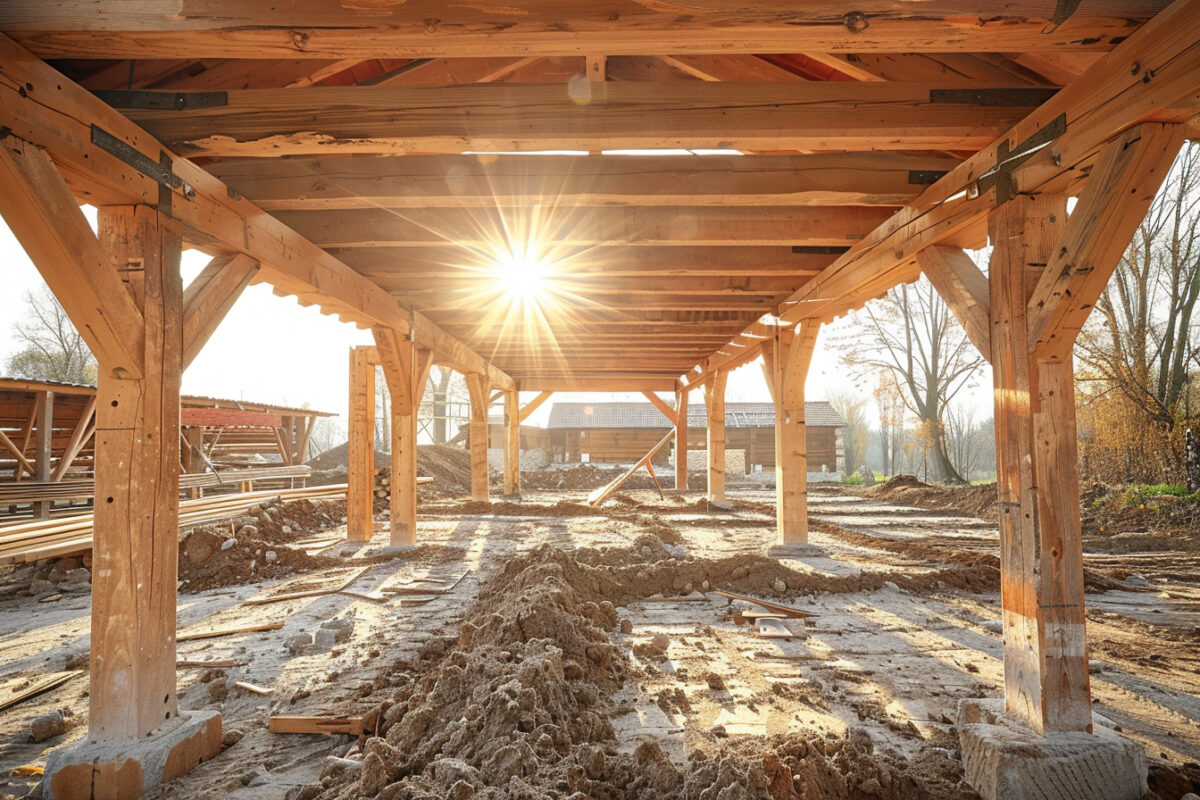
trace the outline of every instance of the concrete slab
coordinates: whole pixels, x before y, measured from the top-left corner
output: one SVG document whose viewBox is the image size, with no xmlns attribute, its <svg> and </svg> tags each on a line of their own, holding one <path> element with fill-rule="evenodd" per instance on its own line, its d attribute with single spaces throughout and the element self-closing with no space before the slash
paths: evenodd
<svg viewBox="0 0 1200 800">
<path fill-rule="evenodd" d="M 1139 800 L 1148 791 L 1146 758 L 1142 746 L 1098 724 L 1093 726 L 1096 733 L 1064 732 L 1038 734 L 1003 714 L 1003 700 L 991 698 L 982 700 L 970 699 L 960 701 L 957 721 L 964 767 L 968 783 L 986 800 Z"/>
<path fill-rule="evenodd" d="M 144 739 L 136 741 L 87 739 L 73 746 L 53 751 L 48 757 L 42 787 L 43 800 L 134 800 L 160 784 L 177 778 L 220 752 L 222 740 L 222 722 L 220 714 L 214 711 L 184 711 L 174 720 L 161 726 Z"/>
</svg>

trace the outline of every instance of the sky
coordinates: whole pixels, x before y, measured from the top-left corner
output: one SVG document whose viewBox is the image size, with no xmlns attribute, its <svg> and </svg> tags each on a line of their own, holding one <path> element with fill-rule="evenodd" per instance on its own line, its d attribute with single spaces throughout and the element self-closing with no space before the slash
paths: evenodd
<svg viewBox="0 0 1200 800">
<path fill-rule="evenodd" d="M 293 298 L 275 296 L 269 284 L 248 287 L 183 377 L 183 394 L 295 406 L 307 405 L 315 409 L 339 414 L 344 429 L 348 398 L 348 349 L 358 344 L 373 344 L 370 333 L 320 313 L 315 307 L 302 308 Z M 18 347 L 11 334 L 12 326 L 25 316 L 24 297 L 28 290 L 38 291 L 45 283 L 7 226 L 0 219 L 0 262 L 3 266 L 0 296 L 0 368 Z M 828 342 L 853 323 L 845 318 L 822 329 L 806 386 L 807 399 L 822 400 L 839 391 L 861 391 L 870 396 L 873 386 L 859 386 Z M 770 401 L 770 396 L 758 360 L 730 374 L 726 401 Z M 990 379 L 986 374 L 966 401 L 976 406 L 980 418 L 991 416 Z M 197 251 L 185 251 L 181 267 L 185 287 L 204 268 L 209 256 Z M 560 394 L 553 399 L 595 401 L 643 399 L 640 394 Z M 553 398 L 530 417 L 529 424 L 542 425 L 548 416 Z M 84 206 L 85 215 L 95 225 L 95 210 Z M 700 392 L 695 392 L 693 402 L 700 401 Z"/>
</svg>

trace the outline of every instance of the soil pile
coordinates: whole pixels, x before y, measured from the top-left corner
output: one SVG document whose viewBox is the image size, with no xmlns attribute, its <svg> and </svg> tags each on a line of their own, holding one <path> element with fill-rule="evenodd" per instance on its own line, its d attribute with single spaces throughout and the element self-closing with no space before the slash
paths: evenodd
<svg viewBox="0 0 1200 800">
<path fill-rule="evenodd" d="M 1142 533 L 1175 534 L 1168 541 L 1171 548 L 1192 550 L 1200 549 L 1200 493 L 1188 495 L 1182 487 L 1114 487 L 1096 483 L 1082 490 L 1081 504 L 1084 534 L 1100 539 L 1122 533 Z M 1113 552 L 1123 552 L 1128 550 L 1119 543 L 1114 543 Z M 1138 550 L 1147 543 L 1140 541 Z"/>
<path fill-rule="evenodd" d="M 344 559 L 308 554 L 300 547 L 288 543 L 307 539 L 338 526 L 345 520 L 345 501 L 299 501 L 257 505 L 247 515 L 195 528 L 186 533 L 181 540 L 178 576 L 183 590 L 191 592 L 261 580 L 284 577 L 297 572 L 344 566 Z"/>
<path fill-rule="evenodd" d="M 470 492 L 470 455 L 466 449 L 449 445 L 436 444 L 418 446 L 417 451 L 417 475 L 435 478 L 432 483 L 422 484 L 418 490 L 418 499 L 436 499 L 465 496 Z"/>
<path fill-rule="evenodd" d="M 861 490 L 861 494 L 870 498 L 930 510 L 944 511 L 990 521 L 998 520 L 995 506 L 997 499 L 996 484 L 967 485 L 931 484 L 923 482 L 911 475 L 896 475 L 877 486 Z"/>
<path fill-rule="evenodd" d="M 310 467 L 315 471 L 321 471 L 338 470 L 338 468 L 345 468 L 348 464 L 348 442 L 336 446 L 325 451 L 308 461 L 306 465 Z M 379 467 L 390 465 L 390 454 L 376 450 L 374 454 L 375 466 Z"/>
<path fill-rule="evenodd" d="M 320 784 L 297 791 L 296 800 L 479 798 L 533 800 L 573 797 L 621 800 L 650 797 L 678 800 L 754 800 L 838 798 L 969 798 L 958 763 L 942 756 L 938 763 L 907 763 L 896 756 L 874 752 L 869 736 L 838 737 L 792 734 L 765 739 L 708 737 L 683 765 L 670 761 L 654 739 L 646 739 L 633 754 L 619 753 L 610 717 L 630 710 L 615 703 L 611 693 L 639 672 L 631 658 L 609 641 L 619 622 L 615 607 L 606 597 L 633 594 L 612 572 L 588 566 L 556 548 L 545 546 L 507 562 L 501 574 L 488 581 L 467 613 L 456 640 L 435 640 L 422 651 L 423 659 L 380 676 L 395 686 L 391 699 L 381 706 L 380 735 L 366 740 L 361 768 L 349 772 L 337 764 L 327 768 Z M 594 579 L 577 583 L 580 574 Z M 630 559 L 642 554 L 630 548 Z"/>
</svg>

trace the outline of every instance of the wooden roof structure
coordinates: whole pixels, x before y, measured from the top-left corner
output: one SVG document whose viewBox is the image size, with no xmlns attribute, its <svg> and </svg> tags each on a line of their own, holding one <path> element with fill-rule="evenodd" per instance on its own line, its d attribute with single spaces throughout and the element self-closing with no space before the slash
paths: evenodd
<svg viewBox="0 0 1200 800">
<path fill-rule="evenodd" d="M 1004 4 L 877 2 L 849 12 L 837 3 L 709 3 L 682 11 L 634 0 L 568 4 L 531 0 L 497 8 L 426 1 L 358 3 L 350 12 L 333 0 L 267 5 L 219 0 L 38 3 L 22 0 L 0 6 L 5 105 L 50 104 L 63 112 L 62 129 L 40 139 L 80 200 L 101 204 L 158 196 L 161 176 L 189 243 L 218 255 L 244 254 L 259 265 L 252 278 L 363 326 L 387 325 L 467 372 L 486 372 L 498 388 L 666 390 L 752 358 L 776 320 L 828 319 L 920 273 L 923 250 L 977 248 L 986 242 L 986 212 L 1009 187 L 1012 159 L 1046 162 L 1023 172 L 1020 189 L 1085 177 L 1101 144 L 1138 121 L 1189 121 L 1198 108 L 1181 55 L 1195 60 L 1195 14 L 1191 3 L 1027 0 Z M 535 295 L 513 294 L 505 271 L 531 268 L 542 274 Z M 137 171 L 145 160 L 169 164 L 158 178 Z M 1127 102 L 1152 76 L 1152 101 Z M 645 155 L 662 149 L 711 155 Z"/>
</svg>

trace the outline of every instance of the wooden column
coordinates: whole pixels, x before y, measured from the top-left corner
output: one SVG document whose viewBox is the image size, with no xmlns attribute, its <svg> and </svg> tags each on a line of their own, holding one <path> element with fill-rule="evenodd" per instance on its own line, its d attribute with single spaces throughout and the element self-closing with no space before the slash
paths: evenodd
<svg viewBox="0 0 1200 800">
<path fill-rule="evenodd" d="M 807 434 L 805 418 L 805 384 L 820 325 L 812 320 L 803 322 L 797 333 L 779 330 L 774 338 L 763 343 L 764 370 L 775 405 L 775 431 L 777 510 L 777 542 L 782 545 L 802 545 L 808 542 L 807 517 Z"/>
<path fill-rule="evenodd" d="M 471 494 L 473 500 L 489 500 L 488 449 L 488 413 L 490 388 L 487 377 L 481 374 L 469 374 L 465 376 L 469 395 L 471 416 L 468 429 L 471 470 Z"/>
<path fill-rule="evenodd" d="M 391 458 L 390 531 L 389 544 L 393 547 L 410 547 L 416 544 L 417 518 L 417 415 L 429 366 L 429 352 L 416 349 L 413 342 L 393 330 L 385 328 L 375 328 L 374 333 L 380 363 L 391 394 Z"/>
<path fill-rule="evenodd" d="M 54 405 L 54 393 L 50 391 L 41 392 L 40 404 L 38 403 L 35 446 L 36 450 L 35 464 L 36 472 L 35 479 L 40 482 L 48 482 L 52 474 L 51 464 L 53 451 Z M 33 517 L 45 519 L 49 517 L 52 501 L 41 501 L 33 504 Z"/>
<path fill-rule="evenodd" d="M 521 414 L 518 391 L 508 391 L 504 393 L 505 426 L 504 471 L 504 494 L 511 497 L 520 495 L 520 430 Z"/>
<path fill-rule="evenodd" d="M 1028 298 L 1066 223 L 1065 195 L 1017 196 L 991 214 L 989 225 L 993 249 L 989 273 L 997 460 L 997 471 L 1004 638 L 1005 697 L 1007 710 L 1037 730 L 1091 730 L 1091 713 L 1085 637 L 1072 361 L 1050 362 L 1030 360 L 1027 308 Z"/>
<path fill-rule="evenodd" d="M 374 440 L 375 370 L 364 347 L 350 349 L 349 364 L 349 414 L 348 447 L 347 541 L 362 542 L 370 541 L 373 527 Z"/>
<path fill-rule="evenodd" d="M 710 502 L 723 503 L 725 499 L 725 392 L 728 374 L 725 370 L 719 370 L 706 377 L 704 384 L 707 420 L 708 498 Z"/>
<path fill-rule="evenodd" d="M 688 391 L 681 386 L 676 392 L 675 413 L 676 411 L 675 442 L 676 453 L 675 486 L 678 491 L 686 491 L 688 487 L 688 470 L 687 463 L 688 441 Z"/>
<path fill-rule="evenodd" d="M 99 212 L 99 236 L 140 311 L 144 342 L 141 379 L 118 377 L 101 362 L 98 376 L 89 729 L 91 736 L 137 740 L 177 714 L 175 668 L 180 385 L 182 370 L 182 284 L 179 268 L 181 245 L 179 227 L 150 206 L 102 207 Z"/>
</svg>

